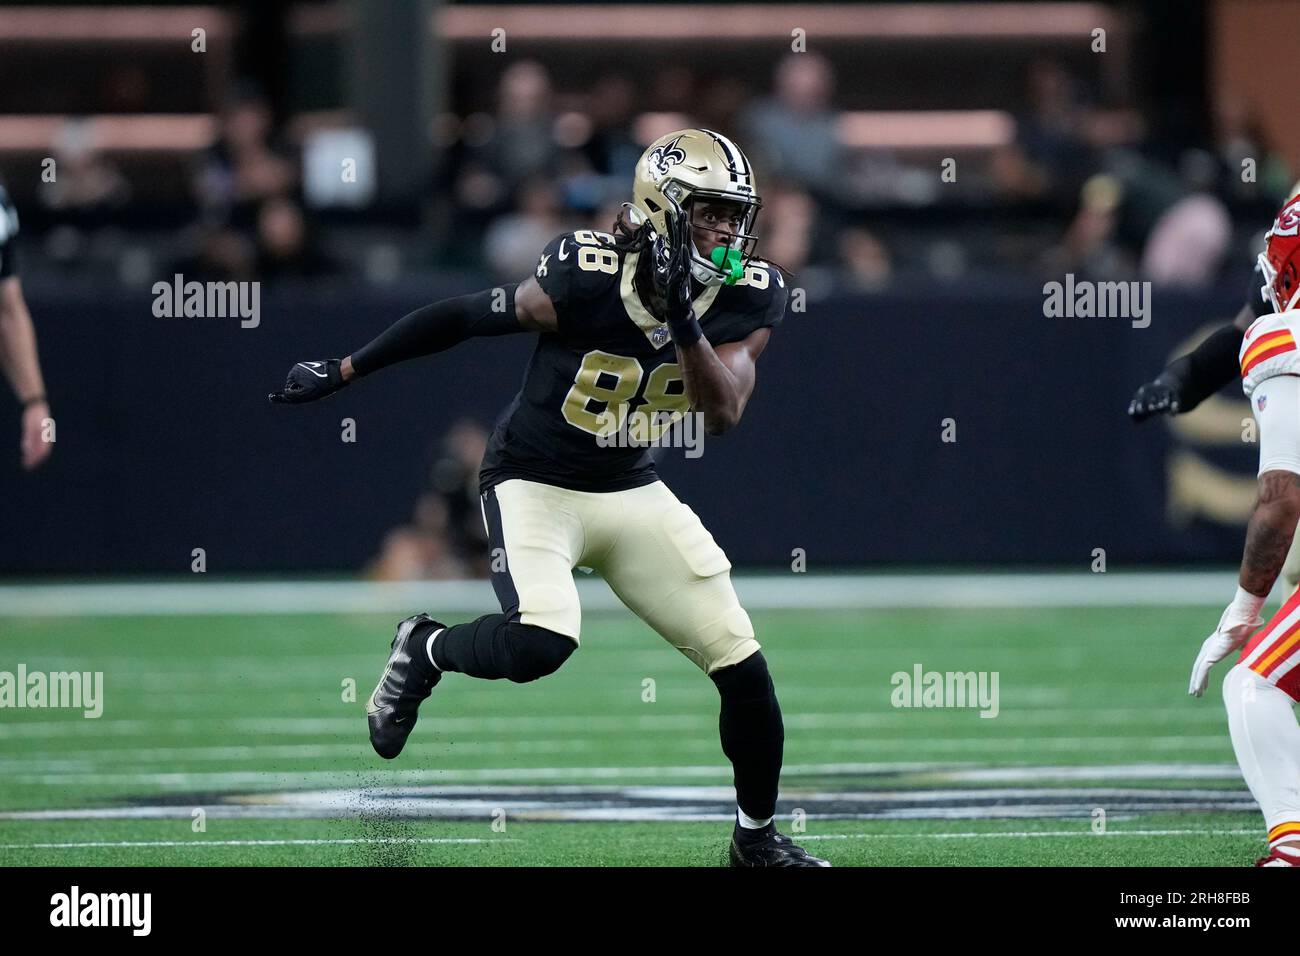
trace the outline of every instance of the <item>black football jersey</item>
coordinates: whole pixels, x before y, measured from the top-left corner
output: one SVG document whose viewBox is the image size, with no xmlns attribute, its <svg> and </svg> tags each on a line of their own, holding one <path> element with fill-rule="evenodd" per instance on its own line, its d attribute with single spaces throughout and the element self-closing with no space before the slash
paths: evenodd
<svg viewBox="0 0 1300 956">
<path fill-rule="evenodd" d="M 18 231 L 18 214 L 3 186 L 0 184 L 0 280 L 17 274 L 16 238 Z"/>
<path fill-rule="evenodd" d="M 648 444 L 689 410 L 683 381 L 668 327 L 652 316 L 635 291 L 634 278 L 642 252 L 622 253 L 605 245 L 609 235 L 585 230 L 558 236 L 541 252 L 534 278 L 553 302 L 557 315 L 557 332 L 540 334 L 521 389 L 490 437 L 479 478 L 482 490 L 510 478 L 521 478 L 581 491 L 618 491 L 658 480 Z M 736 285 L 706 287 L 695 300 L 695 311 L 707 340 L 715 346 L 742 340 L 759 328 L 776 326 L 783 317 L 788 292 L 779 269 L 754 260 Z M 620 429 L 637 441 L 616 441 L 611 438 Z"/>
</svg>

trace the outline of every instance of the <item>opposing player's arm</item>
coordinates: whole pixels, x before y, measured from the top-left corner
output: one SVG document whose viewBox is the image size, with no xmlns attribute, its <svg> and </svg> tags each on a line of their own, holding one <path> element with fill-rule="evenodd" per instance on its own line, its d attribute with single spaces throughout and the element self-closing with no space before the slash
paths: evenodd
<svg viewBox="0 0 1300 956">
<path fill-rule="evenodd" d="M 1204 692 L 1212 666 L 1240 648 L 1263 623 L 1260 612 L 1285 562 L 1300 515 L 1300 474 L 1290 470 L 1267 470 L 1259 476 L 1258 500 L 1249 523 L 1239 576 L 1239 585 L 1232 601 L 1223 613 L 1215 630 L 1203 643 L 1195 661 L 1188 693 L 1200 697 Z"/>
<path fill-rule="evenodd" d="M 1271 377 L 1258 385 L 1252 395 L 1252 408 L 1257 418 L 1260 456 L 1257 501 L 1248 526 L 1239 579 L 1241 588 L 1262 599 L 1268 595 L 1283 565 L 1300 517 L 1300 376 L 1287 374 Z"/>
<path fill-rule="evenodd" d="M 1259 476 L 1257 501 L 1248 526 L 1238 582 L 1244 590 L 1261 598 L 1267 598 L 1283 566 L 1300 518 L 1300 474 L 1287 470 L 1269 470 Z"/>
<path fill-rule="evenodd" d="M 1190 411 L 1211 395 L 1239 376 L 1238 358 L 1244 332 L 1258 316 L 1248 302 L 1241 309 L 1232 322 L 1215 331 L 1190 353 L 1172 362 L 1156 379 L 1141 386 L 1130 401 L 1127 413 L 1136 423 L 1158 414 L 1180 414 Z"/>
<path fill-rule="evenodd" d="M 771 334 L 770 328 L 759 328 L 742 340 L 713 347 L 703 336 L 692 344 L 677 347 L 678 362 L 692 409 L 702 413 L 706 432 L 711 435 L 721 434 L 738 424 L 755 386 L 757 359 L 766 346 Z"/>
<path fill-rule="evenodd" d="M 1300 516 L 1300 423 L 1300 376 L 1279 375 L 1261 382 L 1252 395 L 1252 404 L 1259 426 L 1260 459 L 1257 501 L 1247 529 L 1236 593 L 1213 632 L 1203 643 L 1193 668 L 1189 692 L 1198 697 L 1204 692 L 1211 667 L 1241 646 L 1262 622 L 1259 614 L 1286 560 Z"/>
</svg>

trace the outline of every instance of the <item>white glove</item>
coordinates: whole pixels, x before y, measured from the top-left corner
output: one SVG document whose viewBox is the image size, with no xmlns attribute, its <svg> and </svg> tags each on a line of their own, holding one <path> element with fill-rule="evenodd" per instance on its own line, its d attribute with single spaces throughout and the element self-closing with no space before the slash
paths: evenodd
<svg viewBox="0 0 1300 956">
<path fill-rule="evenodd" d="M 1189 695 L 1201 697 L 1206 689 L 1211 668 L 1243 645 L 1252 633 L 1264 623 L 1258 614 L 1266 600 L 1238 587 L 1235 598 L 1224 612 L 1216 629 L 1203 643 L 1194 664 L 1189 685 Z"/>
</svg>

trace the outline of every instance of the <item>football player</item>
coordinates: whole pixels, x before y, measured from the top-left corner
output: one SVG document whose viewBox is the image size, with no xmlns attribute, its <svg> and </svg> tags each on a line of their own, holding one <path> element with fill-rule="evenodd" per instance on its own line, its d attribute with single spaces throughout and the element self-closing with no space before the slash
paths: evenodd
<svg viewBox="0 0 1300 956">
<path fill-rule="evenodd" d="M 654 439 L 687 413 L 701 415 L 706 433 L 719 434 L 738 424 L 755 385 L 756 363 L 784 312 L 787 294 L 781 272 L 754 257 L 759 193 L 750 161 L 730 139 L 707 129 L 686 129 L 660 137 L 643 153 L 634 170 L 633 198 L 615 224 L 616 236 L 587 230 L 559 235 L 542 250 L 533 274 L 520 283 L 434 303 L 409 314 L 347 358 L 298 363 L 273 401 L 296 403 L 318 399 L 397 362 L 442 351 L 470 337 L 532 332 L 538 337 L 522 388 L 491 437 L 480 472 L 482 505 L 494 561 L 493 583 L 502 611 L 450 626 L 421 613 L 399 623 L 386 668 L 367 705 L 371 744 L 385 759 L 397 757 L 416 722 L 418 706 L 448 672 L 527 683 L 555 672 L 580 645 L 580 607 L 572 572 L 576 565 L 595 569 L 629 608 L 712 679 L 720 695 L 720 743 L 733 768 L 738 807 L 729 853 L 732 866 L 828 866 L 775 830 L 774 818 L 784 739 L 781 713 L 766 661 L 730 580 L 730 562 L 697 516 L 660 481 L 644 442 L 617 441 L 620 432 Z"/>
<path fill-rule="evenodd" d="M 1269 853 L 1257 866 L 1300 866 L 1300 729 L 1292 707 L 1300 698 L 1300 591 L 1292 595 L 1261 631 L 1259 612 L 1277 578 L 1294 537 L 1300 509 L 1300 315 L 1300 195 L 1288 200 L 1267 236 L 1267 247 L 1258 261 L 1271 311 L 1251 324 L 1245 332 L 1239 354 L 1239 371 L 1259 429 L 1258 499 L 1247 530 L 1237 592 L 1213 633 L 1205 640 L 1194 664 L 1188 693 L 1202 696 L 1212 666 L 1244 644 L 1238 663 L 1227 674 L 1222 686 L 1233 746 L 1245 780 L 1262 809 L 1268 831 Z"/>
<path fill-rule="evenodd" d="M 1245 331 L 1257 319 L 1274 311 L 1268 291 L 1268 280 L 1262 274 L 1253 280 L 1245 302 L 1231 323 L 1219 328 L 1190 353 L 1175 360 L 1152 381 L 1140 386 L 1128 405 L 1128 413 L 1135 424 L 1161 414 L 1175 415 L 1190 412 L 1204 400 L 1237 378 L 1240 373 L 1238 359 Z M 1282 576 L 1287 588 L 1293 591 L 1300 582 L 1300 538 L 1284 563 Z M 1300 192 L 1300 181 L 1292 187 L 1292 196 Z"/>
<path fill-rule="evenodd" d="M 17 268 L 16 237 L 18 233 L 18 215 L 4 188 L 0 185 L 0 366 L 22 406 L 20 453 L 22 467 L 33 470 L 48 458 L 53 448 L 53 442 L 45 440 L 44 428 L 50 414 L 38 357 L 34 326 L 25 301 Z"/>
</svg>

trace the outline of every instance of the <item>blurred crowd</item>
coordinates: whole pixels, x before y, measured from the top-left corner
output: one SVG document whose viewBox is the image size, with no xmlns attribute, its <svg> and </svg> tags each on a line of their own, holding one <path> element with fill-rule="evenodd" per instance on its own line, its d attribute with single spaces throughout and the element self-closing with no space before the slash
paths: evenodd
<svg viewBox="0 0 1300 956">
<path fill-rule="evenodd" d="M 687 67 L 598 75 L 580 91 L 557 91 L 543 63 L 518 60 L 501 71 L 490 108 L 440 116 L 432 126 L 432 174 L 421 219 L 408 230 L 406 270 L 456 268 L 508 279 L 525 275 L 545 242 L 564 229 L 590 227 L 608 230 L 628 195 L 630 173 L 645 143 L 673 128 L 694 124 L 725 131 L 746 149 L 759 172 L 764 207 L 758 221 L 761 254 L 799 275 L 810 293 L 831 288 L 878 290 L 902 274 L 927 273 L 951 280 L 971 271 L 1047 277 L 1069 271 L 1101 277 L 1144 277 L 1160 282 L 1207 283 L 1238 267 L 1271 208 L 1285 196 L 1295 174 L 1273 149 L 1247 103 L 1221 99 L 1208 141 L 1190 146 L 1164 141 L 1149 114 L 1131 107 L 1099 106 L 1100 96 L 1060 61 L 1042 57 L 1026 69 L 1010 138 L 961 159 L 961 173 L 950 183 L 940 176 L 942 156 L 850 142 L 832 63 L 816 53 L 796 53 L 776 62 L 766 90 L 724 73 L 702 77 Z M 242 85 L 216 118 L 216 141 L 191 164 L 191 220 L 152 255 L 150 273 L 177 271 L 202 279 L 315 279 L 366 268 L 370 279 L 400 275 L 404 268 L 371 269 L 337 239 L 359 220 L 329 220 L 303 200 L 303 139 L 276 125 L 266 98 Z M 58 181 L 38 194 L 56 227 L 44 238 L 49 261 L 84 265 L 130 220 L 134 183 L 86 137 L 82 123 L 69 120 L 57 143 Z"/>
<path fill-rule="evenodd" d="M 628 191 L 628 175 L 643 144 L 678 125 L 698 125 L 725 130 L 745 147 L 759 172 L 765 206 L 759 220 L 762 254 L 811 279 L 867 290 L 882 287 L 906 261 L 949 279 L 974 266 L 1050 276 L 1067 271 L 1109 277 L 1141 276 L 1159 282 L 1205 283 L 1240 265 L 1229 259 L 1241 237 L 1233 217 L 1243 219 L 1242 234 L 1261 232 L 1267 211 L 1287 194 L 1293 175 L 1268 142 L 1248 107 L 1238 100 L 1220 103 L 1212 141 L 1192 147 L 1171 148 L 1135 108 L 1099 108 L 1083 82 L 1057 60 L 1037 59 L 1025 73 L 1024 109 L 1014 114 L 1014 137 L 979 158 L 950 185 L 940 180 L 940 158 L 845 144 L 832 64 L 815 53 L 790 54 L 776 65 L 768 93 L 754 97 L 730 78 L 704 82 L 684 68 L 662 72 L 639 88 L 626 73 L 598 77 L 583 98 L 557 95 L 541 63 L 517 62 L 502 74 L 494 111 L 444 119 L 440 132 L 442 161 L 435 189 L 436 229 L 445 258 L 487 267 L 500 279 L 525 274 L 541 244 L 558 232 L 579 225 L 608 229 Z M 968 252 L 942 220 L 922 214 L 894 229 L 876 226 L 877 214 L 945 207 L 996 208 L 1047 226 L 1028 250 L 1015 243 Z"/>
<path fill-rule="evenodd" d="M 488 577 L 490 558 L 478 492 L 479 470 L 489 434 L 481 424 L 468 418 L 456 421 L 446 435 L 434 446 L 426 471 L 425 481 L 408 521 L 388 531 L 377 554 L 365 571 L 374 580 L 419 580 Z"/>
</svg>

